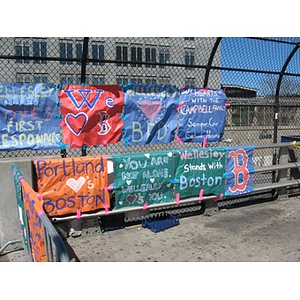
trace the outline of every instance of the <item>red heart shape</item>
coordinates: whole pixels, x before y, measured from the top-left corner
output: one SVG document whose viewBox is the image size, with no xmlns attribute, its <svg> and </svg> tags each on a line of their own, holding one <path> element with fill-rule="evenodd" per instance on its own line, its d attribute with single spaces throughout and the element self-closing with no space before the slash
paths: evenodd
<svg viewBox="0 0 300 300">
<path fill-rule="evenodd" d="M 66 115 L 65 121 L 70 130 L 76 135 L 79 136 L 82 131 L 86 125 L 88 120 L 88 116 L 84 113 L 79 113 L 76 115 L 70 113 Z"/>
<path fill-rule="evenodd" d="M 141 104 L 140 106 L 142 110 L 147 117 L 150 121 L 151 122 L 153 121 L 161 109 L 161 103 L 159 100 L 151 101 L 147 100 L 143 100 L 142 102 L 141 100 Z"/>
</svg>

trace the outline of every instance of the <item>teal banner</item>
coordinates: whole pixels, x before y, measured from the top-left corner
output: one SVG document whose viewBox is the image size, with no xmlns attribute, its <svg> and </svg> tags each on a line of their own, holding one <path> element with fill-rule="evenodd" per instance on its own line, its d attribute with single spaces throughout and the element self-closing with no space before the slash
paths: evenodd
<svg viewBox="0 0 300 300">
<path fill-rule="evenodd" d="M 174 176 L 174 165 L 175 161 L 172 152 L 150 152 L 146 153 L 140 153 L 121 155 L 117 155 L 113 157 L 115 194 L 115 208 L 118 209 L 124 207 L 141 206 L 167 202 L 173 202 L 173 183 L 171 183 Z"/>
<path fill-rule="evenodd" d="M 29 238 L 29 234 L 28 225 L 25 206 L 24 205 L 21 186 L 20 182 L 23 178 L 23 176 L 16 165 L 11 166 L 12 170 L 15 189 L 15 192 L 17 204 L 17 210 L 19 222 L 23 245 L 26 252 L 27 256 L 30 260 L 32 260 L 30 243 Z"/>
<path fill-rule="evenodd" d="M 206 148 L 202 149 L 189 149 L 177 151 L 176 152 L 177 167 L 175 172 L 175 176 L 178 182 L 175 186 L 175 192 L 180 194 L 180 198 L 185 198 L 199 195 L 201 189 L 203 189 L 203 195 L 213 194 L 219 197 L 222 193 L 225 194 L 225 176 L 223 176 L 225 172 L 226 154 L 225 148 Z"/>
</svg>

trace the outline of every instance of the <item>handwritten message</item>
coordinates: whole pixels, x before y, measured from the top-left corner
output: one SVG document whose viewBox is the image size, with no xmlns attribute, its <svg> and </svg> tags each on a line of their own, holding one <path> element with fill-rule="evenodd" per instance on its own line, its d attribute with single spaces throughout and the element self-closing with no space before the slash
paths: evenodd
<svg viewBox="0 0 300 300">
<path fill-rule="evenodd" d="M 115 207 L 116 209 L 129 206 L 143 206 L 146 202 L 150 205 L 155 203 L 172 202 L 173 200 L 173 185 L 171 181 L 174 177 L 174 160 L 172 152 L 150 152 L 148 153 L 142 153 L 122 155 L 117 155 L 113 157 L 114 173 L 114 182 L 116 186 L 116 190 L 115 192 L 116 198 Z"/>
<path fill-rule="evenodd" d="M 226 96 L 222 89 L 195 89 L 189 88 L 181 90 L 180 100 L 183 104 L 179 111 L 180 116 L 179 121 L 178 137 L 184 142 L 202 143 L 204 138 L 206 138 L 208 142 L 218 142 L 224 133 L 224 129 L 226 117 L 226 110 L 225 108 Z"/>
<path fill-rule="evenodd" d="M 43 195 L 43 199 L 45 212 L 50 216 L 72 214 L 80 212 L 88 212 L 98 210 L 110 206 L 108 192 L 104 189 L 108 186 L 107 165 L 107 156 L 87 156 L 81 157 L 53 159 L 37 159 L 33 161 L 35 166 L 38 182 L 38 193 Z"/>
<path fill-rule="evenodd" d="M 175 86 L 163 85 L 152 85 L 132 84 L 126 88 L 124 95 L 124 131 L 125 129 L 124 136 L 125 145 L 145 144 L 156 143 L 168 143 L 174 139 L 175 131 L 177 128 L 177 114 L 176 109 L 179 98 L 179 92 Z"/>
<path fill-rule="evenodd" d="M 226 150 L 222 148 L 206 148 L 204 149 L 189 149 L 180 151 L 176 151 L 177 166 L 175 172 L 176 179 L 179 179 L 179 183 L 175 185 L 175 189 L 176 193 L 180 193 L 180 197 L 183 198 L 194 196 L 198 196 L 201 189 L 204 189 L 203 195 L 214 194 L 218 196 L 222 193 L 225 194 L 225 181 L 224 177 L 226 158 Z"/>
<path fill-rule="evenodd" d="M 0 150 L 34 149 L 35 150 L 56 150 L 60 149 L 58 145 L 60 138 L 59 121 L 58 92 L 57 87 L 53 84 L 36 84 L 16 83 L 12 84 L 8 83 L 0 83 L 0 127 L 2 128 L 0 132 Z"/>
</svg>

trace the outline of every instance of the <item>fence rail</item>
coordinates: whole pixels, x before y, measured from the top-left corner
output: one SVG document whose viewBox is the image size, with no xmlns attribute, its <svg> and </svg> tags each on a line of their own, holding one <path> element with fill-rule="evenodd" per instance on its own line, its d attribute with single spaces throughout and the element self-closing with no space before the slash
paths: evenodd
<svg viewBox="0 0 300 300">
<path fill-rule="evenodd" d="M 225 129 L 224 140 L 231 140 L 231 145 L 248 144 L 240 127 L 247 125 L 272 127 L 266 136 L 259 132 L 253 135 L 253 144 L 268 143 L 275 143 L 280 140 L 280 136 L 297 134 L 300 117 L 299 101 L 300 97 L 300 73 L 298 67 L 300 38 L 257 38 L 199 37 L 190 38 L 178 37 L 163 38 L 159 37 L 132 38 L 86 37 L 82 38 L 68 37 L 44 38 L 40 37 L 22 38 L 8 38 L 0 38 L 0 82 L 45 82 L 61 84 L 125 84 L 130 83 L 174 84 L 178 86 L 225 88 L 229 102 L 233 105 L 227 109 L 227 123 Z M 69 149 L 62 153 L 53 151 L 45 152 L 30 150 L 8 152 L 0 150 L 0 158 L 10 157 L 33 156 L 44 154 L 69 156 L 86 155 L 93 155 L 107 150 L 100 147 L 81 150 Z M 119 143 L 110 147 L 109 151 L 116 152 L 133 151 Z M 164 149 L 165 145 L 157 145 L 150 148 L 155 150 Z"/>
</svg>

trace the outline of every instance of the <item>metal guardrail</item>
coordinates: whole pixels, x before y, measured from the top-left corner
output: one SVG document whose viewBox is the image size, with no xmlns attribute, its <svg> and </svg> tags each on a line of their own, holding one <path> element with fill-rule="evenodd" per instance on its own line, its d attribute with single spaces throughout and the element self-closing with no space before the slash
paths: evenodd
<svg viewBox="0 0 300 300">
<path fill-rule="evenodd" d="M 67 249 L 62 239 L 45 213 L 40 216 L 43 226 L 44 238 L 45 242 L 45 246 L 47 261 L 50 262 L 68 262 L 70 261 Z"/>
<path fill-rule="evenodd" d="M 47 216 L 44 211 L 37 211 L 36 212 L 34 208 L 33 211 L 36 215 L 40 219 L 43 232 L 44 243 L 46 256 L 46 260 L 49 262 L 68 262 L 70 261 L 67 249 L 65 244 L 60 236 Z M 17 204 L 19 207 L 18 213 L 19 215 L 20 225 L 27 224 L 21 228 L 22 241 L 16 240 L 7 242 L 0 250 L 0 254 L 11 244 L 19 242 L 23 242 L 23 245 L 29 245 L 29 250 L 27 254 L 27 258 L 29 261 L 33 261 L 32 249 L 30 241 L 30 224 L 27 218 L 27 213 L 20 215 L 25 208 L 20 181 L 24 179 L 22 174 L 16 165 L 12 165 L 14 180 L 16 191 Z M 26 216 L 26 224 L 24 221 L 24 216 Z M 23 231 L 27 231 L 25 235 Z"/>
<path fill-rule="evenodd" d="M 287 149 L 293 145 L 298 146 L 300 145 L 300 142 L 292 144 L 290 143 L 277 143 L 262 145 L 255 145 L 253 149 L 282 149 L 286 148 L 285 155 L 283 155 L 283 151 L 279 154 L 282 156 L 278 159 L 283 162 L 280 164 L 276 164 L 265 166 L 255 168 L 254 173 L 274 172 L 278 171 L 278 182 L 275 181 L 271 183 L 254 185 L 254 192 L 261 192 L 274 189 L 278 189 L 292 186 L 296 185 L 300 185 L 299 181 L 294 179 L 288 180 L 286 178 L 282 178 L 283 174 L 279 171 L 284 170 L 300 167 L 300 162 L 294 163 L 287 163 L 288 158 L 286 157 Z M 158 209 L 178 207 L 182 204 L 188 204 L 199 203 L 199 197 L 189 197 L 191 198 L 181 199 L 179 205 L 175 203 L 167 203 L 153 204 L 148 206 L 147 211 L 154 209 Z M 128 208 L 125 208 L 114 210 L 109 211 L 109 215 L 113 215 L 122 213 L 142 211 L 144 209 L 141 207 L 132 207 Z M 102 217 L 107 214 L 103 211 L 92 213 L 84 213 L 80 216 L 83 218 L 87 218 Z M 70 220 L 75 220 L 77 216 L 73 215 L 63 217 L 52 217 L 51 220 L 54 223 Z M 214 200 L 219 197 L 213 195 L 211 196 L 203 196 L 202 201 L 204 203 L 207 201 L 216 201 Z M 226 197 L 222 198 L 226 200 Z M 284 156 L 284 162 L 282 158 L 283 158 Z"/>
<path fill-rule="evenodd" d="M 253 173 L 264 173 L 277 172 L 277 176 L 274 182 L 254 185 L 253 195 L 258 192 L 262 192 L 270 190 L 277 190 L 277 197 L 283 193 L 287 193 L 286 187 L 296 186 L 300 187 L 300 180 L 288 178 L 286 170 L 300 167 L 300 161 L 289 163 L 289 149 L 300 146 L 300 142 L 294 143 L 280 143 L 254 146 L 254 149 L 279 149 L 278 153 L 273 154 L 278 157 L 273 161 L 273 165 L 268 165 L 255 168 Z M 41 220 L 43 229 L 45 249 L 47 261 L 55 262 L 59 261 L 64 262 L 70 261 L 68 253 L 65 244 L 53 225 L 53 223 L 65 222 L 66 221 L 75 220 L 77 216 L 54 217 L 50 218 L 44 213 L 39 212 L 39 216 Z M 149 211 L 161 210 L 173 208 L 179 208 L 188 205 L 199 203 L 199 197 L 189 197 L 191 198 L 181 199 L 180 204 L 172 203 L 164 203 L 149 205 L 143 214 L 151 213 Z M 121 209 L 108 211 L 110 215 L 132 212 L 137 212 L 142 211 L 143 207 L 132 207 Z M 80 216 L 85 219 L 101 217 L 105 216 L 108 212 L 101 211 L 93 213 L 85 213 Z M 213 195 L 203 196 L 201 204 L 204 203 L 214 203 L 217 205 L 216 201 L 217 196 Z M 0 253 L 10 244 L 18 241 L 10 241 L 0 249 Z M 11 168 L 18 168 L 14 164 Z M 19 179 L 24 180 L 21 174 Z M 253 193 L 248 193 L 247 196 L 251 195 Z M 226 200 L 226 195 L 225 197 L 221 200 Z M 210 209 L 212 206 L 206 206 Z"/>
</svg>

